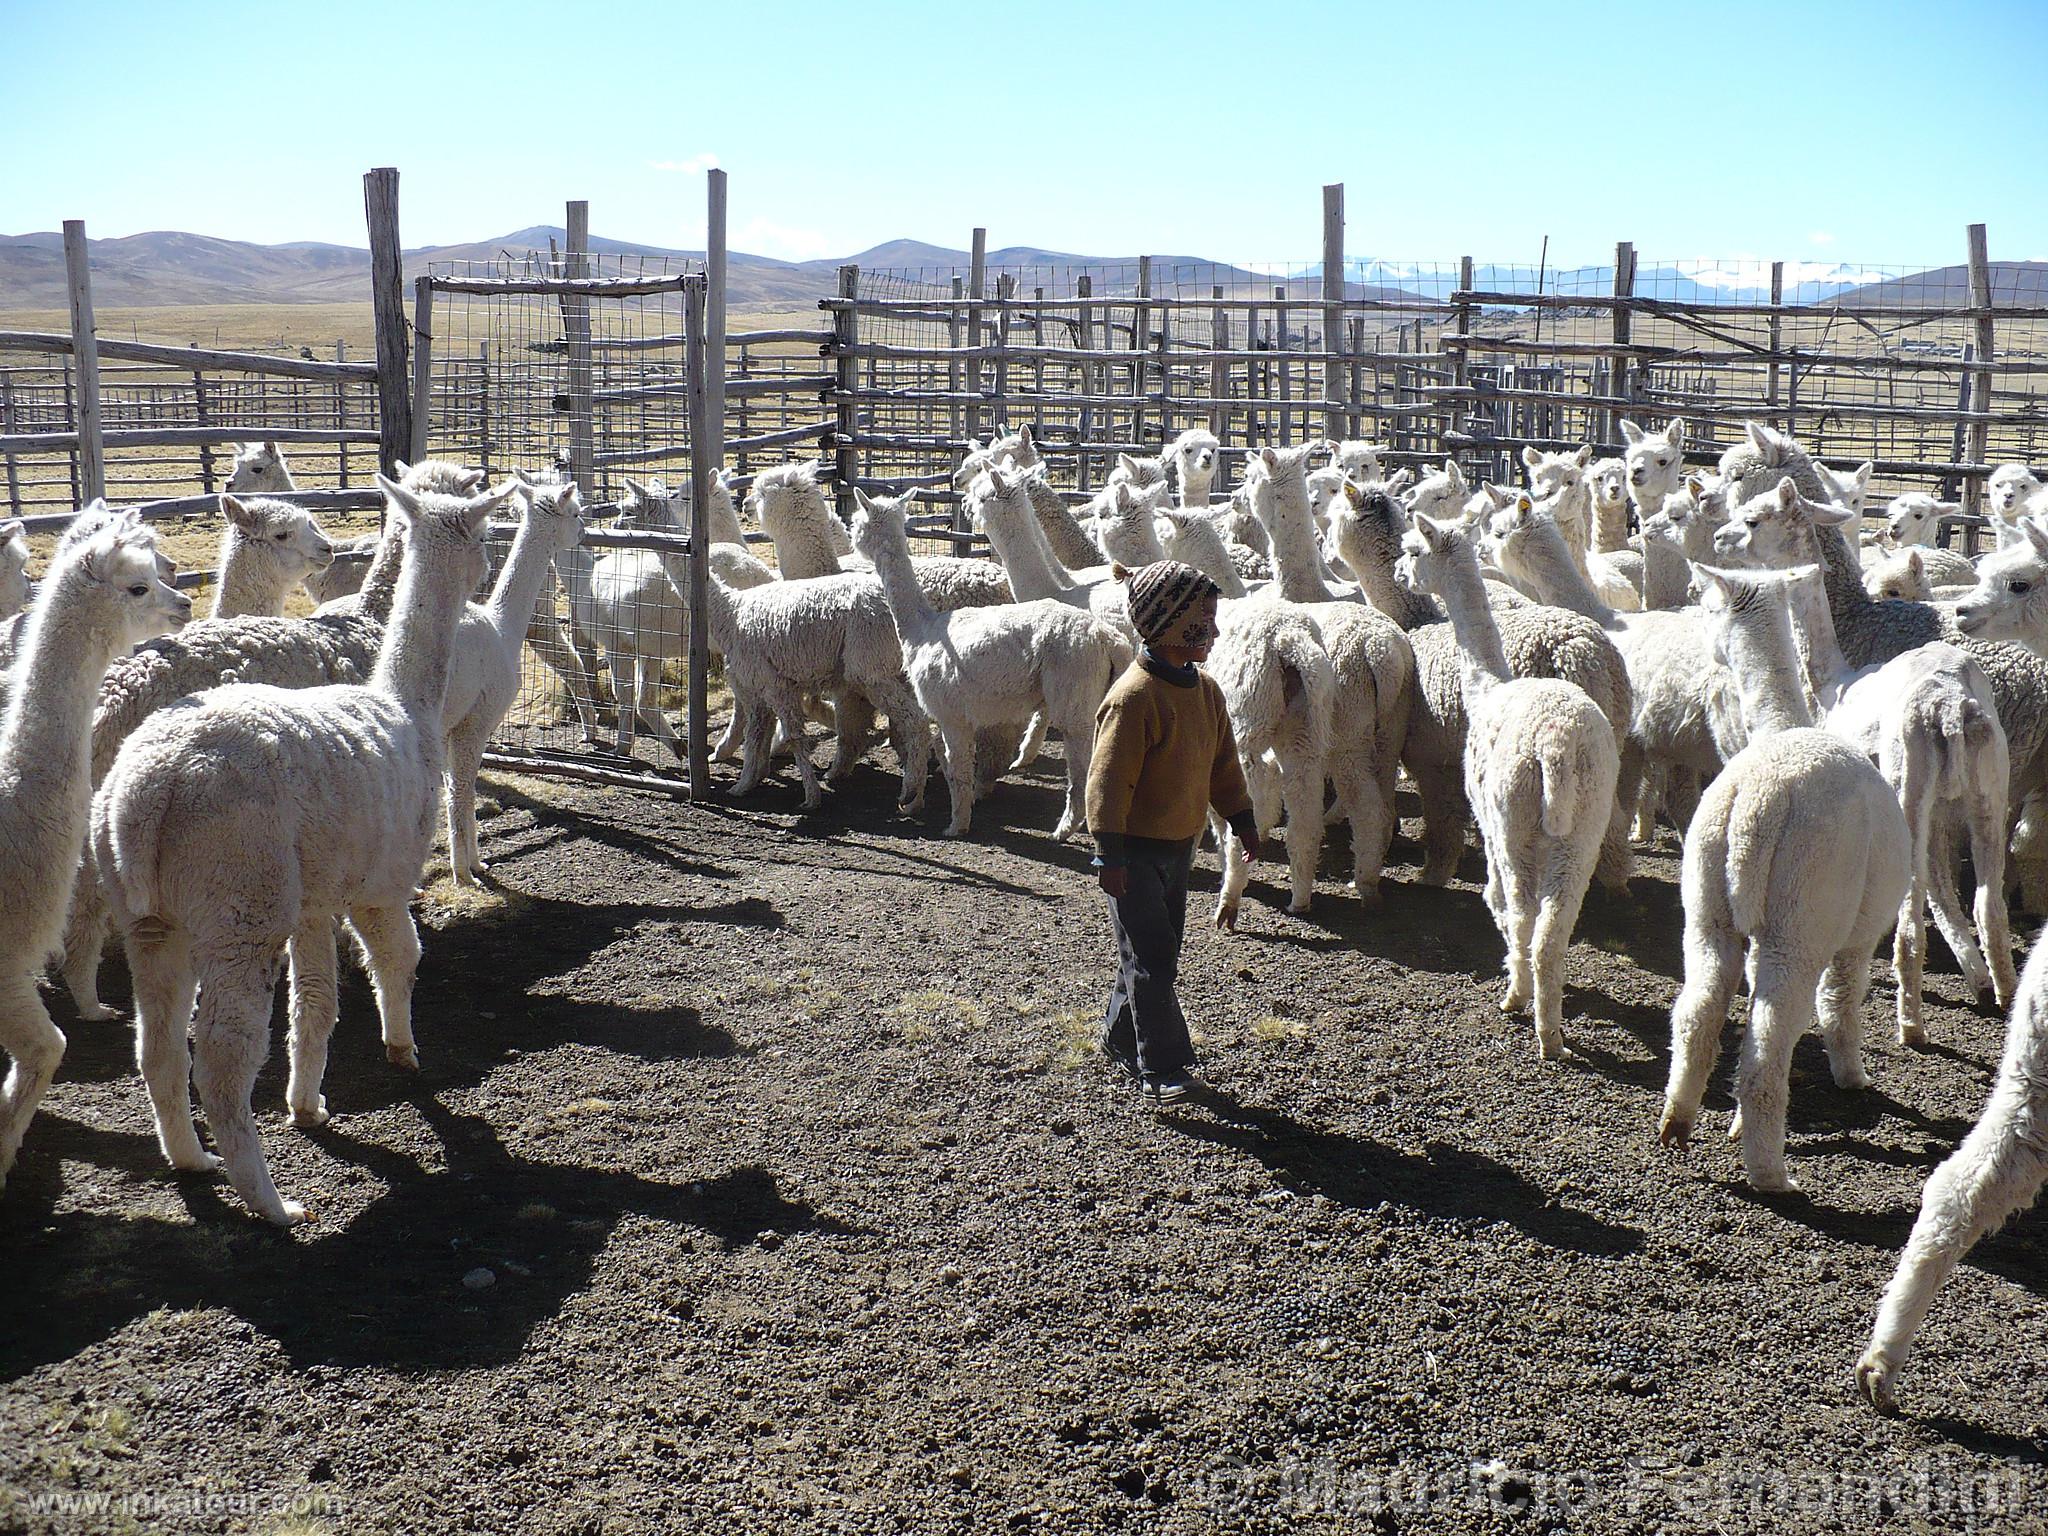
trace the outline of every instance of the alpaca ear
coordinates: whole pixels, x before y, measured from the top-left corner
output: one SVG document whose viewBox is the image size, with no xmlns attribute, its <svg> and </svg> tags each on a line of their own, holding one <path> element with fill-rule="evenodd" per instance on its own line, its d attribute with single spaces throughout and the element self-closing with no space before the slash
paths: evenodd
<svg viewBox="0 0 2048 1536">
<path fill-rule="evenodd" d="M 1620 427 L 1628 446 L 1633 446 L 1641 442 L 1648 434 L 1634 421 L 1624 418 L 1620 423 Z"/>
<path fill-rule="evenodd" d="M 1745 432 L 1752 445 L 1762 456 L 1766 464 L 1777 463 L 1778 451 L 1773 439 L 1773 435 L 1767 427 L 1755 422 L 1746 422 Z"/>
<path fill-rule="evenodd" d="M 1357 509 L 1362 507 L 1364 496 L 1363 489 L 1347 477 L 1342 484 L 1342 491 L 1347 502 L 1352 508 Z"/>
<path fill-rule="evenodd" d="M 1866 460 L 1857 467 L 1852 476 L 1853 482 L 1859 491 L 1866 490 L 1874 471 L 1874 461 Z"/>
<path fill-rule="evenodd" d="M 261 514 L 252 509 L 236 496 L 224 493 L 221 497 L 221 510 L 224 516 L 238 529 L 245 533 L 255 533 L 262 528 L 264 520 Z"/>
<path fill-rule="evenodd" d="M 1020 441 L 1020 447 L 1027 451 L 1033 449 L 1033 436 L 1030 426 L 1026 424 L 1018 429 L 1017 435 Z"/>
<path fill-rule="evenodd" d="M 420 504 L 416 495 L 398 482 L 379 473 L 376 478 L 393 510 L 398 511 L 408 524 L 420 512 Z"/>
<path fill-rule="evenodd" d="M 274 459 L 281 458 L 277 442 L 273 440 L 264 440 L 261 446 L 264 453 Z"/>
<path fill-rule="evenodd" d="M 1848 507 L 1807 503 L 1808 517 L 1817 528 L 1836 528 L 1860 519 L 1860 514 Z"/>
<path fill-rule="evenodd" d="M 10 542 L 14 539 L 25 534 L 25 522 L 20 519 L 13 519 L 0 524 L 0 543 Z"/>
<path fill-rule="evenodd" d="M 1442 552 L 1452 530 L 1450 525 L 1418 514 L 1414 520 L 1415 528 L 1432 552 Z"/>
<path fill-rule="evenodd" d="M 1525 446 L 1520 453 L 1521 460 L 1526 467 L 1532 471 L 1541 467 L 1544 461 L 1542 453 L 1532 447 Z"/>
<path fill-rule="evenodd" d="M 1924 563 L 1920 550 L 1916 547 L 1907 554 L 1907 565 L 1913 576 L 1920 577 L 1924 570 Z"/>
<path fill-rule="evenodd" d="M 1128 482 L 1120 482 L 1114 487 L 1112 500 L 1115 511 L 1119 513 L 1128 512 L 1134 504 L 1134 499 Z"/>
<path fill-rule="evenodd" d="M 1702 564 L 1692 564 L 1691 569 L 1700 594 L 1701 606 L 1708 612 L 1725 612 L 1733 593 L 1732 576 L 1726 571 Z"/>
<path fill-rule="evenodd" d="M 625 476 L 624 481 L 629 491 L 639 498 L 645 500 L 651 500 L 656 499 L 655 493 L 651 491 L 647 484 L 631 476 Z"/>
<path fill-rule="evenodd" d="M 863 513 L 873 511 L 873 503 L 867 493 L 856 485 L 853 489 L 856 506 Z"/>
<path fill-rule="evenodd" d="M 2032 517 L 2020 519 L 2018 526 L 2037 553 L 2044 558 L 2048 558 L 2048 533 Z"/>
<path fill-rule="evenodd" d="M 402 479 L 411 472 L 411 466 L 405 459 L 394 459 L 393 463 L 394 473 L 397 478 Z M 514 471 L 515 477 L 526 480 L 526 473 L 523 469 Z"/>
<path fill-rule="evenodd" d="M 1414 470 L 1402 467 L 1386 478 L 1385 485 L 1389 493 L 1398 493 L 1414 483 Z"/>
<path fill-rule="evenodd" d="M 1775 489 L 1775 499 L 1780 510 L 1789 511 L 1796 507 L 1800 499 L 1798 488 L 1790 476 L 1781 477 Z"/>
<path fill-rule="evenodd" d="M 1466 482 L 1462 471 L 1454 460 L 1447 458 L 1444 462 L 1444 471 L 1454 494 L 1463 495 L 1466 489 Z"/>
<path fill-rule="evenodd" d="M 1589 443 L 1582 446 L 1573 456 L 1573 460 L 1579 467 L 1583 468 L 1590 464 L 1593 453 L 1593 445 Z"/>
<path fill-rule="evenodd" d="M 1686 422 L 1681 416 L 1672 420 L 1666 430 L 1667 440 L 1674 449 L 1682 449 L 1686 439 Z"/>
<path fill-rule="evenodd" d="M 1014 481 L 1006 477 L 998 466 L 991 463 L 984 472 L 990 485 L 992 494 L 998 497 L 1006 496 L 1013 487 Z"/>
<path fill-rule="evenodd" d="M 463 504 L 462 515 L 465 526 L 473 533 L 480 533 L 491 514 L 515 494 L 519 488 L 516 481 L 508 479 L 494 489 L 475 495 Z"/>
<path fill-rule="evenodd" d="M 584 516 L 579 490 L 572 481 L 559 497 L 556 503 L 557 516 L 574 516 L 580 519 Z"/>
</svg>

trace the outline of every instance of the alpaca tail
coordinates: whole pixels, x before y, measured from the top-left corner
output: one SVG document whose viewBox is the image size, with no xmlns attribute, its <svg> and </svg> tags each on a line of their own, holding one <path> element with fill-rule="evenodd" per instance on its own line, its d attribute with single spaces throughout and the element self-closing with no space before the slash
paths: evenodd
<svg viewBox="0 0 2048 1536">
<path fill-rule="evenodd" d="M 115 927 L 125 932 L 157 909 L 159 891 L 157 843 L 172 791 L 170 785 L 130 784 L 117 769 L 92 799 L 90 831 L 93 862 Z"/>
<path fill-rule="evenodd" d="M 1577 821 L 1575 760 L 1577 755 L 1570 741 L 1546 741 L 1538 746 L 1535 754 L 1541 785 L 1541 824 L 1546 835 L 1559 840 L 1570 839 Z"/>
</svg>

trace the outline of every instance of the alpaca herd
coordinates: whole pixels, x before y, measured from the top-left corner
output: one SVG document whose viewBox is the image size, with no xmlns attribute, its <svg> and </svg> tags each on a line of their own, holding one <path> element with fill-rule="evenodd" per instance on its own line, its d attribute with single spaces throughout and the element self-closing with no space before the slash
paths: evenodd
<svg viewBox="0 0 2048 1536">
<path fill-rule="evenodd" d="M 901 774 L 900 810 L 919 813 L 936 752 L 954 838 L 970 833 L 976 799 L 1059 736 L 1067 781 L 1055 839 L 1080 831 L 1097 707 L 1135 650 L 1123 568 L 1178 558 L 1222 589 L 1211 671 L 1227 703 L 1260 832 L 1285 842 L 1291 911 L 1310 908 L 1326 823 L 1348 822 L 1354 893 L 1376 907 L 1404 772 L 1423 813 L 1422 883 L 1447 884 L 1476 822 L 1508 974 L 1501 1009 L 1531 1017 L 1541 1058 L 1565 1056 L 1563 994 L 1571 933 L 1592 882 L 1620 890 L 1662 822 L 1683 836 L 1684 963 L 1659 1140 L 1681 1145 L 1693 1131 L 1739 983 L 1748 983 L 1733 1135 L 1755 1189 L 1791 1190 L 1784 1135 L 1793 1044 L 1817 1022 L 1838 1085 L 1868 1086 L 1861 1031 L 1874 949 L 1891 933 L 1900 1043 L 1923 1044 L 1922 973 L 1930 917 L 1976 992 L 2012 1009 L 2004 1064 L 1982 1122 L 1934 1177 L 1857 1379 L 1884 1409 L 1936 1287 L 1976 1238 L 2031 1201 L 2048 1171 L 2048 960 L 2041 945 L 2015 975 L 2007 874 L 2037 914 L 2048 896 L 2048 488 L 2024 465 L 2001 466 L 1987 496 L 1997 547 L 1974 562 L 1938 542 L 1957 505 L 1917 491 L 1894 499 L 1875 538 L 1859 541 L 1871 471 L 1821 465 L 1787 434 L 1752 424 L 1708 472 L 1683 420 L 1653 431 L 1625 421 L 1620 453 L 1523 451 L 1524 489 L 1473 482 L 1456 461 L 1394 469 L 1380 444 L 1321 441 L 1253 450 L 1227 497 L 1222 444 L 1191 430 L 1150 458 L 1126 454 L 1092 497 L 1059 490 L 1028 428 L 969 445 L 951 483 L 996 560 L 912 554 L 909 501 L 861 493 L 849 529 L 811 463 L 763 471 L 744 495 L 721 473 L 701 519 L 661 482 L 629 481 L 624 523 L 709 536 L 708 634 L 734 698 L 719 758 L 742 763 L 732 794 L 751 795 L 790 751 L 808 809 L 871 749 L 881 717 Z M 86 1020 L 112 1017 L 96 992 L 101 950 L 117 934 L 134 984 L 138 1060 L 165 1156 L 179 1170 L 222 1169 L 248 1207 L 280 1225 L 307 1217 L 272 1181 L 251 1105 L 279 969 L 289 963 L 289 1115 L 318 1126 L 344 925 L 372 978 L 388 1059 L 417 1067 L 410 999 L 422 952 L 408 908 L 443 820 L 454 881 L 480 879 L 475 775 L 535 652 L 589 743 L 600 742 L 602 670 L 616 699 L 611 747 L 630 755 L 640 734 L 681 755 L 660 697 L 663 666 L 687 653 L 690 580 L 674 553 L 590 548 L 577 487 L 524 473 L 490 490 L 475 470 L 427 461 L 384 480 L 385 531 L 357 547 L 333 544 L 303 510 L 269 498 L 296 486 L 272 443 L 236 454 L 213 615 L 195 624 L 147 525 L 98 502 L 75 518 L 34 588 L 22 524 L 0 524 L 0 834 L 21 875 L 0 894 L 0 1039 L 12 1061 L 0 1107 L 1 1182 L 65 1050 L 37 989 L 50 963 Z M 1237 926 L 1251 869 L 1243 844 L 1219 823 L 1218 928 Z M 487 571 L 487 523 L 517 506 L 522 517 L 499 570 Z M 772 565 L 750 553 L 740 505 L 775 548 Z M 835 736 L 823 776 L 808 753 L 813 723 Z M 307 619 L 281 616 L 295 583 L 319 603 Z M 218 1155 L 202 1147 L 192 1114 L 195 1087 Z"/>
</svg>

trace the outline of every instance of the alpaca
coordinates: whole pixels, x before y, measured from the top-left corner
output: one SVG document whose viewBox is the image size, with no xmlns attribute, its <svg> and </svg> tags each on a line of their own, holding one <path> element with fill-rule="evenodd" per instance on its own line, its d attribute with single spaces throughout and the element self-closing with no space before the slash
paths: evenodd
<svg viewBox="0 0 2048 1536">
<path fill-rule="evenodd" d="M 1641 571 L 1639 563 L 1625 567 L 1593 549 L 1593 497 L 1585 475 L 1592 456 L 1590 444 L 1571 454 L 1551 454 L 1524 447 L 1520 458 L 1528 472 L 1532 498 L 1547 503 L 1574 564 L 1606 604 L 1621 612 L 1640 611 L 1645 605 L 1640 587 Z"/>
<path fill-rule="evenodd" d="M 1679 491 L 1684 474 L 1684 455 L 1687 433 L 1685 419 L 1674 417 L 1661 432 L 1651 433 L 1632 420 L 1624 419 L 1619 423 L 1626 444 L 1624 455 L 1629 493 L 1640 522 L 1662 510 L 1668 498 Z"/>
<path fill-rule="evenodd" d="M 946 835 L 961 836 L 969 829 L 974 787 L 974 731 L 1040 715 L 1064 736 L 1068 793 L 1054 839 L 1063 840 L 1081 827 L 1086 774 L 1094 737 L 1094 715 L 1118 668 L 1122 642 L 1116 632 L 1056 598 L 938 614 L 916 583 L 909 560 L 901 501 L 869 498 L 856 490 L 860 508 L 853 529 L 855 549 L 872 561 L 899 633 L 905 670 L 919 704 L 941 732 L 952 809 Z"/>
<path fill-rule="evenodd" d="M 1344 477 L 1366 483 L 1384 480 L 1383 458 L 1392 451 L 1389 445 L 1358 440 L 1344 440 L 1330 445 L 1330 466 L 1338 470 Z"/>
<path fill-rule="evenodd" d="M 1587 484 L 1591 500 L 1592 520 L 1592 552 L 1611 555 L 1628 549 L 1629 527 L 1631 508 L 1628 486 L 1628 467 L 1625 460 L 1618 458 L 1604 458 L 1596 461 L 1587 473 Z"/>
<path fill-rule="evenodd" d="M 1191 508 L 1205 508 L 1211 504 L 1212 490 L 1220 463 L 1220 445 L 1215 435 L 1202 428 L 1184 430 L 1168 444 L 1163 456 L 1171 473 L 1171 482 L 1177 490 L 1181 506 Z"/>
<path fill-rule="evenodd" d="M 1924 557 L 1928 550 L 1914 544 L 1896 552 L 1866 570 L 1864 581 L 1865 589 L 1873 599 L 1932 602 L 1935 590 L 1927 578 Z"/>
<path fill-rule="evenodd" d="M 556 497 L 530 496 L 519 532 L 486 604 L 467 603 L 457 631 L 441 710 L 446 739 L 446 796 L 451 875 L 457 885 L 473 885 L 486 866 L 479 854 L 474 790 L 485 747 L 519 693 L 522 653 L 539 596 L 555 555 L 580 539 L 585 524 L 573 482 Z"/>
<path fill-rule="evenodd" d="M 724 658 L 742 731 L 743 769 L 731 792 L 737 797 L 753 793 L 770 767 L 770 730 L 777 725 L 793 744 L 807 810 L 822 802 L 819 780 L 805 744 L 803 700 L 809 693 L 833 698 L 841 725 L 838 753 L 830 777 L 845 773 L 866 747 L 846 722 L 880 708 L 888 717 L 904 780 L 898 807 L 911 812 L 922 806 L 930 755 L 929 724 L 904 674 L 904 656 L 881 585 L 872 573 L 852 572 L 781 581 L 749 589 L 730 588 L 715 571 L 707 587 L 707 625 L 711 646 Z M 663 570 L 681 596 L 690 575 L 684 557 L 663 553 Z"/>
<path fill-rule="evenodd" d="M 813 463 L 801 463 L 763 472 L 757 478 L 747 506 L 775 544 L 780 575 L 786 580 L 807 579 L 869 568 L 862 557 L 836 545 L 847 533 L 828 503 Z M 988 560 L 948 556 L 913 556 L 913 571 L 928 600 L 941 612 L 964 606 L 991 606 L 1011 601 L 1012 593 L 1003 571 Z"/>
<path fill-rule="evenodd" d="M 1977 566 L 1976 588 L 1955 607 L 1955 623 L 1964 634 L 1983 640 L 2001 640 L 2024 646 L 2037 655 L 2048 658 L 2048 527 L 2030 517 L 2017 522 L 2018 535 L 1984 555 Z"/>
<path fill-rule="evenodd" d="M 1314 625 L 1300 610 L 1284 604 L 1240 604 L 1224 627 L 1204 667 L 1222 691 L 1262 840 L 1278 822 L 1285 805 L 1291 912 L 1305 912 L 1311 904 L 1321 845 L 1323 796 L 1337 688 L 1333 664 Z M 1212 810 L 1209 818 L 1223 857 L 1223 876 L 1213 920 L 1218 928 L 1234 931 L 1241 898 L 1250 876 L 1250 862 L 1237 838 Z"/>
<path fill-rule="evenodd" d="M 1897 1411 L 1896 1382 L 1910 1358 L 1917 1333 L 1940 1286 L 1978 1240 L 2033 1203 L 2048 1173 L 2043 1128 L 2048 1102 L 2048 943 L 2036 942 L 2019 982 L 1998 1073 L 1983 1114 L 1959 1146 L 1928 1178 L 1917 1217 L 1880 1307 L 1870 1341 L 1857 1366 L 1857 1382 L 1864 1397 L 1883 1413 Z"/>
<path fill-rule="evenodd" d="M 1107 486 L 1089 506 L 1095 538 L 1105 560 L 1135 569 L 1167 558 L 1158 531 L 1156 513 L 1168 504 L 1169 489 L 1163 481 L 1136 490 L 1128 481 L 1116 481 Z"/>
<path fill-rule="evenodd" d="M 1408 635 L 1414 666 L 1412 708 L 1399 755 L 1423 802 L 1426 848 L 1422 882 L 1441 886 L 1452 878 L 1464 846 L 1468 810 L 1461 777 L 1467 722 L 1457 641 L 1434 600 L 1403 585 L 1394 574 L 1412 518 L 1383 487 L 1368 487 L 1336 510 L 1332 532 L 1347 564 L 1358 574 L 1369 602 Z M 1633 697 L 1623 657 L 1596 621 L 1555 608 L 1531 605 L 1495 613 L 1509 667 L 1517 678 L 1557 678 L 1578 685 L 1599 704 L 1614 733 L 1622 760 L 1614 812 L 1595 874 L 1604 886 L 1624 890 L 1633 867 L 1627 838 L 1639 772 L 1638 754 L 1627 744 Z"/>
<path fill-rule="evenodd" d="M 1249 590 L 1237 563 L 1230 553 L 1231 545 L 1208 512 L 1193 507 L 1159 507 L 1156 512 L 1165 557 L 1192 566 L 1211 578 L 1227 600 L 1246 597 Z"/>
<path fill-rule="evenodd" d="M 367 575 L 369 565 L 381 543 L 381 534 L 370 533 L 332 544 L 333 558 L 326 567 L 310 571 L 300 580 L 317 607 L 358 591 Z"/>
<path fill-rule="evenodd" d="M 275 440 L 234 444 L 235 452 L 225 489 L 230 494 L 269 494 L 293 492 L 299 489 Z"/>
<path fill-rule="evenodd" d="M 245 501 L 233 494 L 221 496 L 221 509 L 226 521 L 213 618 L 281 614 L 289 588 L 333 564 L 334 548 L 308 512 L 283 502 L 255 499 Z"/>
<path fill-rule="evenodd" d="M 1120 631 L 1128 648 L 1136 645 L 1136 634 L 1130 623 L 1123 585 L 1111 579 L 1109 569 L 1096 564 L 1077 572 L 1066 567 L 1049 548 L 1042 523 L 1035 516 L 1034 486 L 1042 483 L 1042 471 L 1016 473 L 991 465 L 971 484 L 966 499 L 971 522 L 988 540 L 1008 578 L 1017 601 L 1056 599 L 1091 614 Z"/>
<path fill-rule="evenodd" d="M 1249 481 L 1253 510 L 1269 538 L 1276 574 L 1274 594 L 1293 602 L 1364 601 L 1359 587 L 1334 582 L 1322 557 L 1307 481 L 1306 460 L 1318 445 L 1310 444 L 1288 449 L 1261 448 L 1253 458 L 1263 472 Z"/>
<path fill-rule="evenodd" d="M 278 1225 L 304 1221 L 306 1209 L 279 1196 L 251 1114 L 250 1092 L 268 1048 L 270 1004 L 280 953 L 291 941 L 296 976 L 287 1098 L 295 1123 L 316 1126 L 328 1118 L 319 1090 L 335 1012 L 334 919 L 345 914 L 366 949 L 377 990 L 387 1055 L 396 1065 L 418 1067 L 410 1013 L 420 942 L 407 908 L 432 842 L 443 767 L 441 705 L 463 599 L 482 576 L 485 520 L 516 488 L 516 481 L 466 501 L 411 491 L 380 476 L 394 518 L 406 524 L 407 553 L 386 638 L 369 682 L 296 690 L 232 683 L 155 715 L 128 738 L 93 803 L 91 840 L 136 984 L 139 1052 L 164 1153 L 176 1168 L 221 1166 L 249 1207 Z M 188 1082 L 194 1079 L 219 1151 L 218 1162 L 201 1149 L 192 1120 Z M 196 1072 L 185 1039 L 197 984 Z"/>
<path fill-rule="evenodd" d="M 1739 507 L 1774 489 L 1782 477 L 1792 478 L 1802 496 L 1820 504 L 1833 500 L 1832 487 L 1823 480 L 1807 452 L 1790 435 L 1755 422 L 1745 423 L 1745 437 L 1722 453 L 1718 466 L 1729 507 Z"/>
<path fill-rule="evenodd" d="M 1873 461 L 1865 461 L 1852 471 L 1839 471 L 1825 464 L 1815 463 L 1816 471 L 1833 504 L 1847 509 L 1859 518 L 1864 514 L 1870 482 L 1875 467 Z"/>
<path fill-rule="evenodd" d="M 1770 1192 L 1796 1188 L 1784 1167 L 1785 1116 L 1792 1048 L 1813 1019 L 1817 1001 L 1833 1079 L 1845 1089 L 1868 1086 L 1862 1053 L 1862 1006 L 1869 987 L 1872 951 L 1895 919 L 1910 882 L 1910 837 L 1897 796 L 1856 746 L 1811 726 L 1785 590 L 1791 575 L 1702 569 L 1701 574 L 1716 654 L 1736 676 L 1743 746 L 1706 791 L 1686 833 L 1682 865 L 1686 981 L 1674 1007 L 1672 1057 L 1659 1141 L 1684 1145 L 1695 1121 L 1738 977 L 1747 965 L 1752 1005 L 1735 1096 L 1745 1170 L 1751 1187 Z"/>
<path fill-rule="evenodd" d="M 1466 794 L 1478 820 L 1488 868 L 1486 899 L 1507 948 L 1508 986 L 1500 1005 L 1508 1013 L 1532 1009 L 1540 1057 L 1553 1060 L 1563 1054 L 1562 999 L 1565 954 L 1615 806 L 1620 760 L 1613 726 L 1592 698 L 1571 683 L 1512 675 L 1497 624 L 1485 598 L 1476 549 L 1465 530 L 1419 517 L 1405 538 L 1398 577 L 1413 593 L 1437 595 L 1444 602 L 1460 653 L 1461 680 L 1469 723 L 1462 757 Z"/>
<path fill-rule="evenodd" d="M 33 587 L 26 572 L 31 555 L 25 535 L 25 524 L 19 518 L 0 523 L 0 619 L 9 619 L 23 612 L 29 604 Z"/>
<path fill-rule="evenodd" d="M 189 615 L 190 601 L 167 585 L 158 573 L 155 535 L 135 519 L 102 529 L 53 561 L 30 610 L 13 687 L 0 720 L 0 843 L 9 853 L 9 877 L 0 884 L 0 951 L 6 967 L 0 986 L 0 1042 L 13 1062 L 0 1095 L 0 1188 L 65 1050 L 65 1037 L 51 1021 L 36 988 L 36 970 L 62 934 L 71 884 L 84 843 L 90 791 L 91 714 L 100 676 L 115 658 L 140 640 Z"/>
</svg>

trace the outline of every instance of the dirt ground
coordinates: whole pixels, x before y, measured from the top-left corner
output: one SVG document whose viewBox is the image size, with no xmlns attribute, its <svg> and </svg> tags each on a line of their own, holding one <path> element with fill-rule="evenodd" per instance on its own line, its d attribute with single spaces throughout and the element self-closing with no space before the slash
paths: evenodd
<svg viewBox="0 0 2048 1536">
<path fill-rule="evenodd" d="M 1725 1141 L 1729 1052 L 1690 1153 L 1655 1146 L 1680 930 L 1672 850 L 1645 859 L 1631 900 L 1593 895 L 1572 954 L 1567 1063 L 1538 1062 L 1530 1029 L 1494 1009 L 1500 950 L 1472 877 L 1440 892 L 1411 884 L 1415 844 L 1401 840 L 1379 914 L 1342 893 L 1339 832 L 1311 915 L 1288 917 L 1278 865 L 1266 863 L 1235 938 L 1206 927 L 1214 859 L 1200 861 L 1183 986 L 1218 1099 L 1155 1118 L 1092 1048 L 1110 944 L 1080 846 L 1054 846 L 1055 779 L 1039 771 L 1001 787 L 964 843 L 942 840 L 943 789 L 917 822 L 893 815 L 894 778 L 870 765 L 807 817 L 786 775 L 744 805 L 702 805 L 501 777 L 484 840 L 497 891 L 457 903 L 443 879 L 427 891 L 417 1077 L 386 1064 L 362 979 L 346 988 L 320 1132 L 285 1124 L 281 1040 L 257 1093 L 278 1182 L 320 1218 L 290 1235 L 263 1228 L 215 1180 L 172 1177 L 158 1153 L 126 1026 L 79 1024 L 53 999 L 72 1048 L 0 1206 L 0 1529 L 36 1531 L 1763 1531 L 2039 1529 L 2047 1502 L 2048 1230 L 2036 1212 L 1981 1246 L 1937 1300 L 1892 1422 L 1858 1402 L 1850 1374 L 1929 1171 L 1978 1113 L 2001 1027 L 1937 961 L 1927 1051 L 1892 1047 L 1888 983 L 1869 1001 L 1875 1090 L 1835 1090 L 1814 1038 L 1796 1056 L 1790 1160 L 1806 1196 L 1753 1197 Z"/>
</svg>

